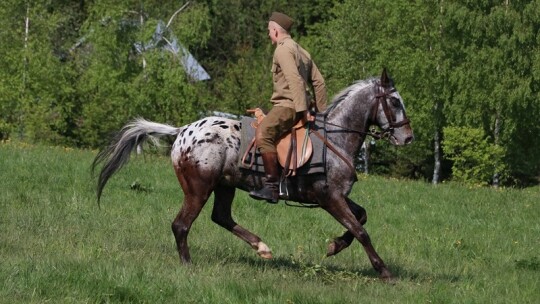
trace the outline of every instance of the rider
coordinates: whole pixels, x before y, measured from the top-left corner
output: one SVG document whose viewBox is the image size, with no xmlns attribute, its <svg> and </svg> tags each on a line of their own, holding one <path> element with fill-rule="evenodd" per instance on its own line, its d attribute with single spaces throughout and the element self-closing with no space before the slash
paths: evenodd
<svg viewBox="0 0 540 304">
<path fill-rule="evenodd" d="M 324 79 L 309 53 L 293 40 L 289 34 L 293 21 L 289 16 L 278 12 L 273 12 L 269 19 L 268 26 L 268 34 L 272 42 L 276 46 L 273 57 L 272 69 L 273 83 L 273 93 L 271 97 L 272 108 L 258 127 L 256 133 L 256 143 L 262 156 L 266 177 L 263 189 L 249 192 L 251 197 L 260 200 L 264 199 L 271 203 L 277 203 L 279 199 L 279 181 L 276 142 L 283 134 L 290 130 L 300 119 L 313 120 L 307 108 L 313 106 L 315 111 L 320 112 L 326 110 L 327 94 Z M 310 85 L 314 93 L 316 103 L 312 103 L 310 91 Z"/>
</svg>

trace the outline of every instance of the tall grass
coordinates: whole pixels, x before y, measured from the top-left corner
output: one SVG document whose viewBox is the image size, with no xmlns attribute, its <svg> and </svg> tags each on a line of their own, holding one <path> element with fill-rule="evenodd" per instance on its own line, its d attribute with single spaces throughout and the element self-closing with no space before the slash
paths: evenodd
<svg viewBox="0 0 540 304">
<path fill-rule="evenodd" d="M 258 234 L 274 251 L 274 260 L 262 261 L 249 246 L 210 221 L 211 199 L 194 225 L 189 238 L 194 265 L 187 267 L 180 265 L 170 224 L 180 207 L 182 194 L 168 158 L 154 156 L 136 157 L 118 174 L 112 178 L 104 191 L 100 209 L 95 200 L 95 181 L 90 178 L 89 167 L 96 152 L 6 143 L 0 145 L 0 303 L 114 303 L 119 302 L 142 303 L 536 303 L 540 297 L 539 283 L 540 275 L 540 188 L 495 190 L 484 188 L 473 189 L 450 183 L 434 186 L 425 183 L 361 176 L 350 197 L 367 208 L 369 221 L 366 226 L 377 250 L 398 278 L 394 286 L 379 281 L 358 241 L 334 258 L 324 258 L 327 242 L 344 230 L 322 210 L 291 208 L 281 203 L 276 206 L 251 200 L 245 193 L 238 191 L 233 211 L 235 219 L 243 226 Z"/>
</svg>

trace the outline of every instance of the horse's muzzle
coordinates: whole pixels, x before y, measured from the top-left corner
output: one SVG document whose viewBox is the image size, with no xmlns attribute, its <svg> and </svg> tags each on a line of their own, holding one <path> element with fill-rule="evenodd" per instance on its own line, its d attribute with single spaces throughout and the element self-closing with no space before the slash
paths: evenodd
<svg viewBox="0 0 540 304">
<path fill-rule="evenodd" d="M 405 145 L 411 144 L 414 140 L 414 136 L 412 135 L 408 137 L 407 137 L 404 142 Z"/>
</svg>

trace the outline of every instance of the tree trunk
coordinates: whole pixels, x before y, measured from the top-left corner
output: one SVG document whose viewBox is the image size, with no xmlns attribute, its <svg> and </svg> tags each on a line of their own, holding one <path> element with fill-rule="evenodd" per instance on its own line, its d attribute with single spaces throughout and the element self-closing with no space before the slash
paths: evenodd
<svg viewBox="0 0 540 304">
<path fill-rule="evenodd" d="M 24 47 L 25 54 L 24 58 L 24 62 L 23 81 L 23 88 L 27 87 L 26 86 L 26 80 L 27 74 L 26 76 L 28 64 L 28 56 L 27 52 L 28 48 L 29 32 L 29 16 L 30 12 L 29 10 L 30 4 L 27 4 L 27 8 L 25 20 L 25 26 Z"/>
<path fill-rule="evenodd" d="M 440 180 L 441 164 L 441 136 L 439 128 L 435 131 L 434 140 L 434 170 L 433 175 L 432 184 L 438 184 Z"/>
<path fill-rule="evenodd" d="M 494 141 L 495 145 L 499 145 L 500 137 L 500 125 L 501 123 L 500 118 L 499 109 L 497 109 L 496 117 L 495 120 L 493 133 L 494 135 Z M 494 172 L 492 179 L 492 187 L 497 188 L 499 187 L 500 181 L 500 173 L 498 172 Z M 509 0 L 505 0 L 505 15 L 508 11 L 509 4 Z"/>
<path fill-rule="evenodd" d="M 498 145 L 499 143 L 500 131 L 500 123 L 501 125 L 499 114 L 497 111 L 497 115 L 495 120 L 494 129 L 494 141 L 495 145 Z M 494 172 L 494 174 L 492 180 L 492 185 L 494 188 L 498 188 L 499 186 L 500 181 L 499 179 L 500 175 L 499 172 Z"/>
<path fill-rule="evenodd" d="M 444 115 L 442 111 L 443 111 L 443 101 L 436 99 L 434 107 L 435 128 L 434 139 L 434 168 L 432 180 L 432 184 L 437 184 L 440 182 L 442 154 L 441 143 L 443 119 Z M 444 12 L 444 2 L 445 1 L 441 0 L 439 4 L 440 6 L 440 14 L 442 15 Z M 439 26 L 439 31 L 440 39 L 443 40 L 443 32 L 444 34 L 442 23 Z M 439 63 L 436 68 L 436 73 L 440 76 L 441 70 L 441 66 Z"/>
</svg>

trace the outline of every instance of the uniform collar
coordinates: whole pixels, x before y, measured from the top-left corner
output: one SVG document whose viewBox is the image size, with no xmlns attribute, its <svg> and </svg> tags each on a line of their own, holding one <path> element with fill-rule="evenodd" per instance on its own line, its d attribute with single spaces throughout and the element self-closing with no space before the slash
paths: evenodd
<svg viewBox="0 0 540 304">
<path fill-rule="evenodd" d="M 286 35 L 280 39 L 277 43 L 280 44 L 282 44 L 286 41 L 284 40 L 291 39 L 292 39 L 290 35 Z"/>
</svg>

